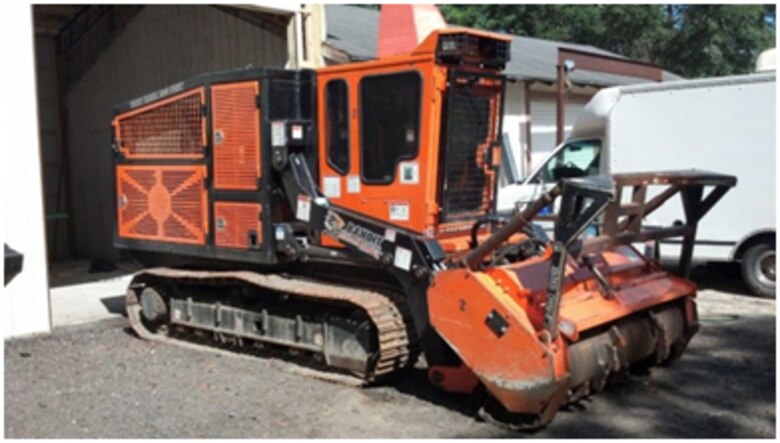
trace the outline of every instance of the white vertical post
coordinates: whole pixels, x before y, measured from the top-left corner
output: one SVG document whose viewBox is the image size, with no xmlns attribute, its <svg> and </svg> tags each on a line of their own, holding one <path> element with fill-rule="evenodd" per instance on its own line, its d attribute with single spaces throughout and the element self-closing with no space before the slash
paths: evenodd
<svg viewBox="0 0 780 443">
<path fill-rule="evenodd" d="M 295 12 L 294 16 L 295 36 L 295 57 L 296 69 L 300 69 L 303 64 L 303 46 L 305 43 L 303 40 L 303 19 L 302 12 L 300 9 Z"/>
<path fill-rule="evenodd" d="M 51 324 L 42 188 L 41 162 L 38 125 L 32 6 L 28 3 L 8 2 L 0 15 L 0 42 L 6 46 L 3 57 L 10 62 L 4 64 L 2 75 L 3 84 L 9 86 L 9 96 L 2 112 L 3 132 L 2 167 L 3 233 L 3 241 L 24 255 L 22 271 L 4 289 L 2 295 L 2 325 L 4 337 L 50 331 Z"/>
</svg>

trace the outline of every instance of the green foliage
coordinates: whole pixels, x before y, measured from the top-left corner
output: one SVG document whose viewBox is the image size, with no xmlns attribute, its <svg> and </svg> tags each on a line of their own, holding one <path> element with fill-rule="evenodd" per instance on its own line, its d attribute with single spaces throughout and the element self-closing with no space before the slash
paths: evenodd
<svg viewBox="0 0 780 443">
<path fill-rule="evenodd" d="M 680 72 L 684 75 L 692 77 L 707 76 L 712 74 L 723 75 L 752 72 L 756 58 L 761 51 L 774 45 L 774 32 L 767 23 L 765 5 L 697 5 L 680 8 L 679 15 L 682 26 L 670 39 L 663 54 L 659 58 L 660 62 L 669 66 L 681 66 Z"/>
<path fill-rule="evenodd" d="M 380 10 L 380 5 L 378 4 L 356 4 L 347 6 L 354 6 L 363 8 L 367 9 L 376 10 Z"/>
<path fill-rule="evenodd" d="M 553 4 L 545 5 L 523 4 L 518 5 L 439 5 L 440 9 L 448 23 L 513 34 L 590 45 L 611 51 L 631 58 L 659 64 L 686 77 L 712 76 L 752 72 L 757 54 L 775 44 L 775 5 L 567 5 Z"/>
</svg>

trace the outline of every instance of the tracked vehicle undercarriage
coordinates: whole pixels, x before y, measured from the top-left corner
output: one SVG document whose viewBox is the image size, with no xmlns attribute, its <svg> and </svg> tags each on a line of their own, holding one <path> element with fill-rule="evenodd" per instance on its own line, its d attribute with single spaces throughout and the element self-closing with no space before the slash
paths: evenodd
<svg viewBox="0 0 780 443">
<path fill-rule="evenodd" d="M 418 348 L 409 330 L 410 319 L 397 304 L 402 302 L 397 293 L 385 295 L 376 290 L 362 290 L 342 285 L 328 284 L 299 277 L 245 272 L 184 271 L 167 268 L 150 268 L 136 275 L 127 292 L 127 309 L 132 327 L 141 336 L 148 339 L 169 338 L 184 340 L 204 340 L 208 338 L 219 344 L 227 344 L 234 348 L 277 348 L 310 360 L 311 364 L 327 369 L 347 372 L 359 377 L 367 383 L 380 381 L 410 364 Z"/>
</svg>

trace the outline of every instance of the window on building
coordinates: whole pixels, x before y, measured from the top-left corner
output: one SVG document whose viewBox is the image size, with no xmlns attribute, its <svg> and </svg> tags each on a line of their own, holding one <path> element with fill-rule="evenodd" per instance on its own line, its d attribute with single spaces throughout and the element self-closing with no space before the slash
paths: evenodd
<svg viewBox="0 0 780 443">
<path fill-rule="evenodd" d="M 360 127 L 361 139 L 361 172 L 364 183 L 388 184 L 393 181 L 398 162 L 403 159 L 415 158 L 418 148 L 421 93 L 421 78 L 417 72 L 405 72 L 396 74 L 374 76 L 363 78 L 360 83 L 361 117 Z"/>
<path fill-rule="evenodd" d="M 327 83 L 325 90 L 326 110 L 326 124 L 327 158 L 331 167 L 338 172 L 345 175 L 349 170 L 349 108 L 347 83 L 343 80 L 332 80 Z"/>
</svg>

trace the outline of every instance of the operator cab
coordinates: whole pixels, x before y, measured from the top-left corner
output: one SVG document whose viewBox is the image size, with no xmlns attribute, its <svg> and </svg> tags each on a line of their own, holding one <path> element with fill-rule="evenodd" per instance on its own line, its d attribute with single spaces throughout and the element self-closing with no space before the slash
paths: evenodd
<svg viewBox="0 0 780 443">
<path fill-rule="evenodd" d="M 509 58 L 509 38 L 500 35 L 456 28 L 432 32 L 411 54 L 393 56 L 366 62 L 327 67 L 317 71 L 319 187 L 333 204 L 440 240 L 445 250 L 467 249 L 469 232 L 475 222 L 495 212 L 495 200 L 500 153 L 501 127 L 506 78 L 500 74 Z M 339 245 L 336 240 L 325 237 L 323 243 L 330 246 Z"/>
</svg>

